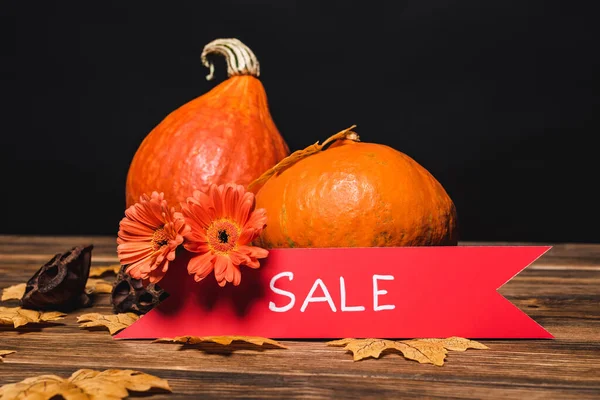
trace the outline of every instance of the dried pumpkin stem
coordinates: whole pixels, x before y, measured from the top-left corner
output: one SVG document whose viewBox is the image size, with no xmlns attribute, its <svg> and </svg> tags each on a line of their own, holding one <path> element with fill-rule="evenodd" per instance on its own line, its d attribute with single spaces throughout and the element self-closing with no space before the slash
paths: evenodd
<svg viewBox="0 0 600 400">
<path fill-rule="evenodd" d="M 258 77 L 260 73 L 260 68 L 258 60 L 252 51 L 244 44 L 240 40 L 233 38 L 227 38 L 223 39 L 217 39 L 209 43 L 205 46 L 201 55 L 201 61 L 210 71 L 206 78 L 209 82 L 214 76 L 214 65 L 207 57 L 208 54 L 216 53 L 224 56 L 227 63 L 227 71 L 229 77 L 236 75 L 249 75 Z"/>
<path fill-rule="evenodd" d="M 264 183 L 272 176 L 282 171 L 298 161 L 315 153 L 322 151 L 325 146 L 337 140 L 344 139 L 359 141 L 359 136 L 351 130 L 357 126 L 352 124 L 352 126 L 335 134 L 327 139 L 320 145 L 318 141 L 302 150 L 298 150 L 294 152 L 270 169 L 266 171 L 258 178 L 248 185 L 248 190 L 249 190 L 258 185 L 262 185 Z"/>
</svg>

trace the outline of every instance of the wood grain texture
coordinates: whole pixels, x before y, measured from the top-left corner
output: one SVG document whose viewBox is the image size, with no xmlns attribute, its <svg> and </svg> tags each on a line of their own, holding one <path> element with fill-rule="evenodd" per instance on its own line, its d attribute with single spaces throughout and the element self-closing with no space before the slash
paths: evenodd
<svg viewBox="0 0 600 400">
<path fill-rule="evenodd" d="M 547 399 L 600 399 L 600 245 L 570 244 L 552 244 L 554 248 L 500 289 L 501 293 L 556 336 L 556 340 L 482 340 L 491 349 L 482 351 L 450 352 L 445 365 L 440 367 L 408 361 L 395 354 L 388 354 L 377 360 L 372 359 L 356 362 L 340 348 L 327 347 L 323 341 L 282 341 L 289 349 L 261 349 L 241 344 L 226 348 L 215 344 L 182 349 L 176 344 L 141 341 L 116 341 L 104 330 L 83 330 L 76 323 L 77 316 L 90 312 L 111 313 L 109 294 L 96 295 L 94 307 L 71 313 L 58 324 L 43 328 L 29 327 L 17 330 L 0 327 L 0 348 L 18 351 L 0 363 L 0 385 L 15 382 L 33 376 L 50 373 L 67 376 L 79 368 L 128 368 L 140 370 L 169 380 L 174 394 L 158 394 L 152 397 L 160 399 L 225 398 L 405 398 L 506 399 L 540 398 Z M 109 265 L 117 262 L 115 239 L 111 237 L 48 237 L 0 236 L 0 288 L 24 282 L 52 255 L 80 244 L 94 243 L 92 266 Z M 464 242 L 460 245 L 484 245 Z M 17 302 L 4 302 L 5 307 Z M 484 243 L 502 245 L 507 243 Z"/>
</svg>

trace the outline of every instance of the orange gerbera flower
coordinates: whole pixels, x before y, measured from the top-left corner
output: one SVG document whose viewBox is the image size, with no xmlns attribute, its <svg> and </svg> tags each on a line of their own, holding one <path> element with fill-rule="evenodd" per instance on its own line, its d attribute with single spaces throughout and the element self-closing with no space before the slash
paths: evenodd
<svg viewBox="0 0 600 400">
<path fill-rule="evenodd" d="M 220 286 L 224 286 L 228 281 L 238 286 L 241 281 L 240 265 L 245 265 L 251 268 L 259 268 L 260 264 L 258 259 L 267 257 L 269 251 L 249 244 L 259 235 L 266 225 L 266 213 L 264 209 L 255 209 L 255 201 L 253 193 L 245 191 L 242 185 L 228 184 L 218 186 L 214 184 L 209 187 L 207 194 L 196 190 L 182 207 L 182 211 L 191 230 L 186 234 L 184 246 L 187 250 L 198 254 L 189 261 L 188 268 L 189 274 L 193 274 L 197 282 L 205 278 L 214 270 L 216 280 Z"/>
<path fill-rule="evenodd" d="M 120 222 L 117 242 L 118 246 L 117 251 L 121 265 L 128 265 L 126 271 L 132 278 L 147 280 L 151 283 L 155 283 L 161 280 L 169 268 L 169 262 L 175 260 L 176 248 L 184 241 L 184 236 L 190 229 L 186 224 L 183 215 L 173 209 L 169 209 L 163 193 L 152 192 L 151 198 L 145 194 L 141 197 L 139 202 L 129 207 L 125 212 L 125 216 Z"/>
</svg>

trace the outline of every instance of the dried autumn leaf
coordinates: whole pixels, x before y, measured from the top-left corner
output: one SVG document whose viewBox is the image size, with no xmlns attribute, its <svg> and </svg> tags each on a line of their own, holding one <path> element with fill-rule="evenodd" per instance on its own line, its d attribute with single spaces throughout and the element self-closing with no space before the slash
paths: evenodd
<svg viewBox="0 0 600 400">
<path fill-rule="evenodd" d="M 420 363 L 427 363 L 439 366 L 443 366 L 448 350 L 457 351 L 464 351 L 469 348 L 480 349 L 488 349 L 488 347 L 478 342 L 458 337 L 452 337 L 444 339 L 416 339 L 404 341 L 397 341 L 381 339 L 355 339 L 349 338 L 328 342 L 328 346 L 344 346 L 344 350 L 352 351 L 354 362 L 368 357 L 379 358 L 382 352 L 386 350 L 395 350 L 400 352 L 405 358 L 417 361 Z"/>
<path fill-rule="evenodd" d="M 438 366 L 443 366 L 446 356 L 447 350 L 440 342 L 424 342 L 416 339 L 414 340 L 396 342 L 396 349 L 400 351 L 404 356 L 405 358 L 417 361 L 420 363 L 429 363 Z"/>
<path fill-rule="evenodd" d="M 8 384 L 0 387 L 0 399 L 14 400 L 19 399 L 52 399 L 57 398 L 78 399 L 87 399 L 83 395 L 78 387 L 70 383 L 55 375 L 41 375 L 41 376 L 29 378 L 17 383 Z"/>
<path fill-rule="evenodd" d="M 368 357 L 380 358 L 379 357 L 383 351 L 391 349 L 396 349 L 396 342 L 391 340 L 379 339 L 355 339 L 348 338 L 329 342 L 326 345 L 333 346 L 344 346 L 344 349 L 352 352 L 354 357 L 354 362 Z"/>
<path fill-rule="evenodd" d="M 73 373 L 70 378 L 64 379 L 55 375 L 43 375 L 26 379 L 20 382 L 6 385 L 0 387 L 0 399 L 23 399 L 26 392 L 26 398 L 44 399 L 59 398 L 78 400 L 94 400 L 98 399 L 119 400 L 129 396 L 129 391 L 142 392 L 147 392 L 152 389 L 160 389 L 168 392 L 172 391 L 167 380 L 162 379 L 155 376 L 132 370 L 113 370 L 98 371 L 86 369 L 82 369 Z"/>
<path fill-rule="evenodd" d="M 101 372 L 87 369 L 84 369 L 74 372 L 69 379 L 70 382 L 76 385 L 92 398 L 110 398 L 121 399 L 127 396 L 129 391 L 142 392 L 146 392 L 154 388 L 160 389 L 171 392 L 172 391 L 167 381 L 158 377 L 140 372 L 131 370 L 106 370 Z"/>
<path fill-rule="evenodd" d="M 64 318 L 66 314 L 59 312 L 52 311 L 50 312 L 42 312 L 33 310 L 23 309 L 19 307 L 8 308 L 6 307 L 0 307 L 0 325 L 11 325 L 15 328 L 31 323 L 43 323 L 52 322 Z"/>
<path fill-rule="evenodd" d="M 470 348 L 475 349 L 489 349 L 488 347 L 479 342 L 459 337 L 450 337 L 443 339 L 419 339 L 420 341 L 425 342 L 438 342 L 442 344 L 447 350 L 456 351 L 465 351 Z"/>
<path fill-rule="evenodd" d="M 207 343 L 207 342 L 219 344 L 226 346 L 230 345 L 233 341 L 239 341 L 249 343 L 258 346 L 262 346 L 266 344 L 281 348 L 287 348 L 287 347 L 278 342 L 268 338 L 244 336 L 208 336 L 204 337 L 190 336 L 179 336 L 172 338 L 161 338 L 154 341 L 157 342 L 171 342 L 192 345 L 202 343 Z"/>
<path fill-rule="evenodd" d="M 20 300 L 23 296 L 25 292 L 26 288 L 26 283 L 22 283 L 20 284 L 14 285 L 3 289 L 1 300 L 1 301 L 16 300 Z"/>
<path fill-rule="evenodd" d="M 2 362 L 2 359 L 7 355 L 11 354 L 16 353 L 16 351 L 10 350 L 0 350 L 0 362 Z"/>
<path fill-rule="evenodd" d="M 112 283 L 101 279 L 88 279 L 87 281 L 85 290 L 87 294 L 98 293 L 106 293 L 110 294 L 112 291 Z"/>
<path fill-rule="evenodd" d="M 103 266 L 99 266 L 91 267 L 89 273 L 89 277 L 91 278 L 96 277 L 100 277 L 106 274 L 111 274 L 116 275 L 118 274 L 121 267 L 120 263 L 115 265 Z"/>
<path fill-rule="evenodd" d="M 87 313 L 78 317 L 77 322 L 81 323 L 80 328 L 99 327 L 104 327 L 108 328 L 110 334 L 112 335 L 124 329 L 139 319 L 138 315 L 134 313 L 123 313 L 111 315 L 105 315 L 98 313 Z"/>
</svg>

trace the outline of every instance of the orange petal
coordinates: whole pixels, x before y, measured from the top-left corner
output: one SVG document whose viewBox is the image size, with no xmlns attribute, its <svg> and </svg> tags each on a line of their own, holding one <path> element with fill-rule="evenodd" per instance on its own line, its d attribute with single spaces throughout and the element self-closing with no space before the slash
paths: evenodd
<svg viewBox="0 0 600 400">
<path fill-rule="evenodd" d="M 251 228 L 263 230 L 266 225 L 267 221 L 266 210 L 263 208 L 260 209 L 255 209 L 252 213 L 250 217 L 244 226 L 244 228 Z"/>
<path fill-rule="evenodd" d="M 251 258 L 266 258 L 268 255 L 268 250 L 263 249 L 259 247 L 253 246 L 249 246 L 243 245 L 245 246 L 240 246 L 238 247 L 238 251 L 243 252 L 241 253 L 245 254 Z"/>
<path fill-rule="evenodd" d="M 126 272 L 132 277 L 136 279 L 142 279 L 146 278 L 150 271 L 151 266 L 152 262 L 151 258 L 147 257 L 131 264 L 127 267 Z"/>
<path fill-rule="evenodd" d="M 173 249 L 174 249 L 183 243 L 184 238 L 180 235 L 176 235 L 174 239 L 170 239 L 168 242 L 168 246 Z"/>
<path fill-rule="evenodd" d="M 206 233 L 206 229 L 197 225 L 192 224 L 190 225 L 194 228 L 189 233 L 185 235 L 185 239 L 190 242 L 207 242 L 208 240 Z"/>
<path fill-rule="evenodd" d="M 160 226 L 164 223 L 162 213 L 162 208 L 160 202 L 156 197 L 148 201 L 137 203 L 127 209 L 125 213 L 128 218 L 146 226 L 154 229 Z"/>
<path fill-rule="evenodd" d="M 150 241 L 122 241 L 122 243 L 118 245 L 117 249 L 118 251 L 131 252 L 133 253 L 146 250 L 152 251 L 152 246 Z"/>
<path fill-rule="evenodd" d="M 229 261 L 227 267 L 225 277 L 228 282 L 233 282 L 235 273 L 235 267 L 231 261 Z"/>
<path fill-rule="evenodd" d="M 167 256 L 167 260 L 169 261 L 173 261 L 175 259 L 176 253 L 175 249 L 174 248 L 170 251 L 168 251 Z"/>
<path fill-rule="evenodd" d="M 247 255 L 236 250 L 233 250 L 229 252 L 229 256 L 234 266 L 235 265 L 244 265 L 248 262 L 250 262 L 250 257 L 247 256 Z"/>
<path fill-rule="evenodd" d="M 217 255 L 215 259 L 214 269 L 215 273 L 215 277 L 218 282 L 222 282 L 221 281 L 226 279 L 227 270 L 229 265 L 231 264 L 231 260 L 227 256 Z"/>
<path fill-rule="evenodd" d="M 188 263 L 187 269 L 189 274 L 194 276 L 195 281 L 198 282 L 208 276 L 213 269 L 214 268 L 213 261 L 215 257 L 212 253 L 208 252 L 207 253 L 193 257 Z"/>
<path fill-rule="evenodd" d="M 148 245 L 136 247 L 131 245 L 138 244 L 136 243 L 123 243 L 117 246 L 117 250 L 118 256 L 121 260 L 127 262 L 121 262 L 122 265 L 130 264 L 137 261 L 147 257 L 151 256 L 153 252 L 152 248 Z M 142 245 L 145 243 L 141 243 Z"/>
<path fill-rule="evenodd" d="M 238 198 L 238 193 L 236 185 L 232 184 L 226 184 L 223 190 L 223 202 L 224 206 L 223 213 L 224 211 L 223 217 L 231 219 L 235 217 Z"/>
<path fill-rule="evenodd" d="M 189 225 L 196 229 L 200 229 L 201 228 L 205 229 L 209 227 L 211 223 L 211 216 L 209 213 L 209 208 L 207 204 L 199 204 L 189 203 L 182 210 L 187 223 Z"/>
<path fill-rule="evenodd" d="M 241 273 L 240 268 L 234 265 L 231 269 L 233 270 L 233 279 L 232 281 L 234 286 L 238 286 L 241 282 Z"/>
<path fill-rule="evenodd" d="M 251 261 L 246 262 L 245 265 L 250 268 L 254 269 L 258 269 L 260 266 L 260 262 L 255 258 L 253 258 L 249 260 Z"/>
<path fill-rule="evenodd" d="M 251 243 L 260 233 L 260 231 L 255 229 L 244 229 L 241 234 L 237 241 L 238 245 L 245 245 Z"/>
<path fill-rule="evenodd" d="M 191 229 L 186 223 L 183 214 L 179 212 L 172 212 L 172 216 L 168 219 L 172 222 L 168 225 L 170 230 L 169 233 L 172 237 L 178 236 L 182 236 L 188 233 Z"/>
<path fill-rule="evenodd" d="M 168 261 L 165 261 L 164 266 L 163 264 L 162 268 L 157 268 L 151 271 L 148 276 L 148 279 L 150 283 L 156 283 L 160 281 L 164 276 L 168 269 L 169 265 Z"/>
<path fill-rule="evenodd" d="M 212 206 L 214 207 L 214 211 L 213 219 L 219 218 L 223 216 L 223 199 L 221 195 L 222 187 L 212 184 L 209 189 L 208 195 L 212 200 Z"/>
<path fill-rule="evenodd" d="M 211 197 L 206 193 L 196 190 L 193 194 L 193 198 L 194 204 L 196 204 L 204 208 L 205 209 L 214 208 L 213 202 Z M 191 200 L 193 199 L 189 199 L 187 200 Z"/>
<path fill-rule="evenodd" d="M 130 235 L 148 236 L 152 236 L 154 232 L 160 225 L 153 226 L 149 226 L 145 224 L 139 222 L 126 217 L 121 220 L 119 226 L 119 230 Z"/>
<path fill-rule="evenodd" d="M 136 263 L 145 259 L 148 259 L 150 264 L 151 257 L 153 253 L 150 249 L 150 251 L 143 253 L 137 253 L 119 252 L 118 257 L 121 265 L 130 265 Z"/>
<path fill-rule="evenodd" d="M 200 253 L 205 253 L 210 251 L 210 247 L 209 247 L 207 242 L 203 242 L 199 241 L 197 242 L 187 242 L 184 244 L 184 248 L 189 251 L 191 252 Z"/>
<path fill-rule="evenodd" d="M 247 222 L 249 217 L 255 206 L 255 198 L 253 192 L 246 192 L 243 196 L 239 203 L 237 213 L 235 219 L 240 226 L 244 226 Z"/>
</svg>

